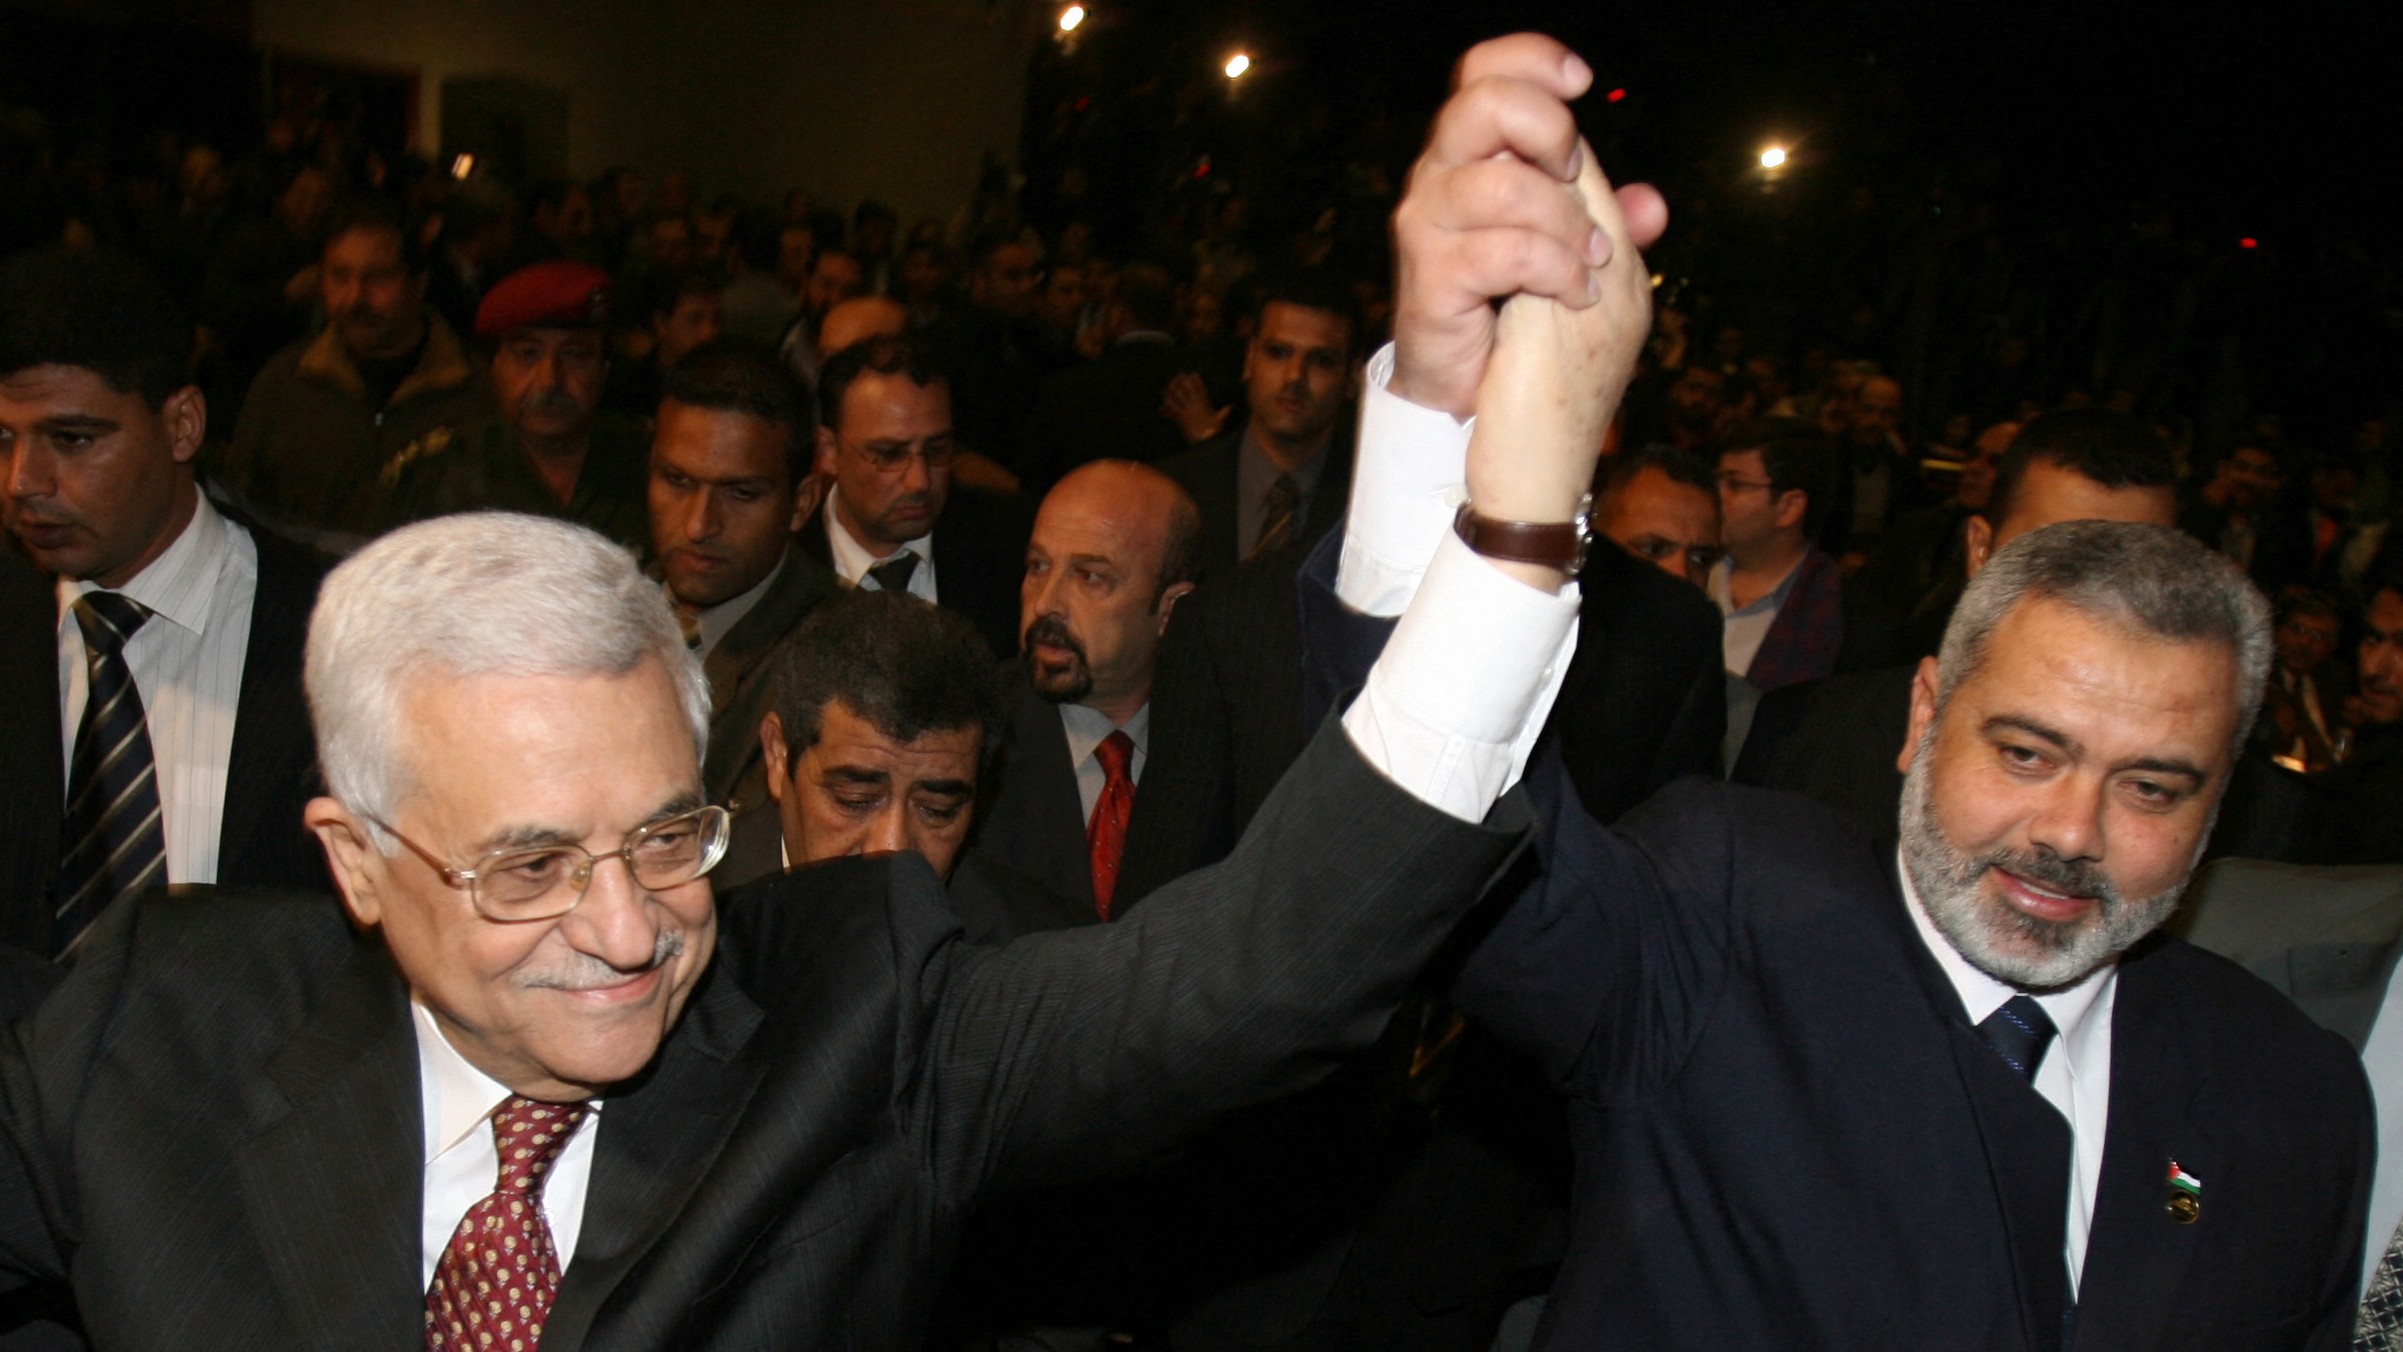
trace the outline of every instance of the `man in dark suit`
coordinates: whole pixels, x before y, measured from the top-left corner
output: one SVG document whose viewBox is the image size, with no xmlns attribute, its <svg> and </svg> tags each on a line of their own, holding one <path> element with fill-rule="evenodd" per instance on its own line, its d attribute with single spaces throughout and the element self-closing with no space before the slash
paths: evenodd
<svg viewBox="0 0 2403 1352">
<path fill-rule="evenodd" d="M 807 475 L 811 449 L 807 396 L 793 375 L 763 349 L 724 339 L 696 349 L 666 375 L 650 456 L 648 504 L 652 549 L 669 594 L 709 680 L 712 717 L 703 775 L 706 793 L 735 815 L 737 832 L 774 828 L 758 730 L 773 692 L 770 656 L 778 642 L 837 589 L 831 572 L 795 540 L 819 501 Z M 761 868 L 736 868 L 720 877 L 727 887 L 751 880 L 774 866 L 772 855 Z"/>
<path fill-rule="evenodd" d="M 949 390 L 944 377 L 909 339 L 876 336 L 831 356 L 820 374 L 816 468 L 831 484 L 824 507 L 802 527 L 802 547 L 848 586 L 900 590 L 960 612 L 975 624 L 1000 658 L 1016 652 L 1019 583 L 1031 521 L 1021 499 L 954 486 L 951 473 L 960 448 L 953 434 Z"/>
<path fill-rule="evenodd" d="M 1540 780 L 1539 873 L 1467 960 L 1458 990 L 1464 1007 L 1538 1059 L 1569 1100 L 1578 1157 L 1577 1229 L 1538 1338 L 1560 1347 L 2344 1347 L 2350 1335 L 2372 1144 L 2366 1089 L 2351 1050 L 2234 966 L 2151 932 L 2174 906 L 2226 781 L 2267 665 L 2267 607 L 2240 575 L 2170 527 L 2075 521 L 2028 535 L 1995 558 L 1966 592 L 1943 650 L 1914 680 L 1903 847 L 1893 852 L 1801 802 L 1688 780 L 1608 829 L 1591 821 L 1556 768 Z M 1462 265 L 1461 236 L 1506 225 L 1490 165 L 1559 180 L 1582 162 L 1561 99 L 1589 81 L 1557 45 L 1512 38 L 1472 51 L 1396 220 L 1406 288 L 1443 296 L 1484 291 L 1493 274 Z M 1513 382 L 1507 341 L 1486 373 L 1473 310 L 1398 296 L 1396 392 L 1446 410 L 1445 390 Z M 1329 682 L 1355 674 L 1381 622 L 1314 630 Z M 1571 222 L 1552 247 L 1571 253 L 1586 236 Z"/>
<path fill-rule="evenodd" d="M 1361 330 L 1350 294 L 1323 276 L 1296 273 L 1265 285 L 1242 369 L 1246 414 L 1219 436 L 1162 464 L 1200 507 L 1203 523 L 1202 576 L 1214 577 L 1255 556 L 1295 542 L 1313 541 L 1341 517 L 1349 492 L 1352 458 L 1345 415 L 1357 392 L 1354 360 Z"/>
<path fill-rule="evenodd" d="M 1148 812 L 1140 787 L 1155 765 L 1152 690 L 1161 642 L 1178 604 L 1193 590 L 1200 532 L 1197 509 L 1176 482 L 1156 469 L 1122 459 L 1086 464 L 1066 477 L 1044 499 L 1029 546 L 1022 595 L 1022 657 L 1008 686 L 1006 730 L 995 789 L 980 816 L 974 853 L 990 855 L 1080 905 L 1096 920 L 1115 919 L 1137 897 L 1118 893 L 1118 879 L 1132 822 Z"/>
<path fill-rule="evenodd" d="M 1173 338 L 1176 315 L 1173 280 L 1159 264 L 1136 262 L 1121 269 L 1100 314 L 1104 348 L 1090 360 L 1068 368 L 1045 382 L 1031 413 L 1028 459 L 1041 468 L 1028 490 L 1041 491 L 1076 466 L 1107 457 L 1160 463 L 1183 449 L 1185 444 L 1162 408 L 1169 382 L 1191 366 Z"/>
<path fill-rule="evenodd" d="M 0 785 L 0 815 L 11 835 L 0 860 L 0 940 L 52 956 L 119 896 L 175 883 L 323 886 L 323 862 L 299 817 L 314 778 L 315 749 L 298 707 L 301 639 L 325 565 L 312 554 L 222 514 L 197 486 L 193 466 L 207 427 L 204 398 L 187 379 L 190 333 L 166 295 L 129 260 L 46 252 L 15 259 L 0 281 L 0 511 L 16 549 L 0 561 L 0 662 L 13 696 L 0 704 L 0 739 L 13 770 Z"/>
</svg>

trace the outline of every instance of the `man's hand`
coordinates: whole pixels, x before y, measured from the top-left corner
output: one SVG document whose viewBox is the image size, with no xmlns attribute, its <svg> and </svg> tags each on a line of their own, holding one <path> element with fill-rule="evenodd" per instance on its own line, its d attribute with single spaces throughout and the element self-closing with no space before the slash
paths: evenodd
<svg viewBox="0 0 2403 1352">
<path fill-rule="evenodd" d="M 1197 372 L 1183 372 L 1171 379 L 1163 393 L 1162 414 L 1176 425 L 1180 434 L 1187 443 L 1197 445 L 1218 436 L 1232 413 L 1232 406 L 1212 407 L 1204 381 Z"/>
<path fill-rule="evenodd" d="M 1470 502 L 1481 515 L 1502 520 L 1553 522 L 1569 520 L 1590 486 L 1606 429 L 1626 388 L 1650 328 L 1651 286 L 1621 195 L 1614 192 L 1588 147 L 1578 145 L 1576 194 L 1580 212 L 1594 220 L 1608 242 L 1605 262 L 1587 271 L 1589 301 L 1575 307 L 1525 291 L 1504 302 L 1494 325 L 1494 346 L 1474 398 L 1478 422 L 1469 447 L 1466 471 Z M 1556 589 L 1564 579 L 1558 571 L 1531 565 L 1503 564 L 1506 570 L 1535 586 Z"/>
<path fill-rule="evenodd" d="M 1644 184 L 1617 190 L 1610 205 L 1616 234 L 1578 196 L 1579 175 L 1592 164 L 1565 101 L 1583 94 L 1593 81 L 1589 67 L 1566 47 L 1542 35 L 1521 34 L 1481 43 L 1465 55 L 1456 71 L 1454 95 L 1441 110 L 1393 222 L 1398 264 L 1394 319 L 1396 359 L 1389 390 L 1413 403 L 1462 417 L 1474 411 L 1497 330 L 1492 300 L 1524 293 L 1582 311 L 1603 299 L 1595 271 L 1623 252 L 1626 267 L 1648 283 L 1634 252 L 1659 238 L 1667 210 L 1658 193 Z"/>
</svg>

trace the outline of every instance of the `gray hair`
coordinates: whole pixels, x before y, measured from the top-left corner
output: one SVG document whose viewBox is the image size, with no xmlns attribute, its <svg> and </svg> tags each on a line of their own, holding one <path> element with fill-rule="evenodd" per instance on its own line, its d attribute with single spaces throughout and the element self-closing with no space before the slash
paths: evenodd
<svg viewBox="0 0 2403 1352">
<path fill-rule="evenodd" d="M 2233 748 L 2241 749 L 2260 704 L 2273 652 L 2270 608 L 2264 597 L 2234 564 L 2178 529 L 2161 525 L 2088 520 L 2057 523 L 2023 535 L 1992 557 L 1967 587 L 1949 622 L 1939 656 L 1938 705 L 1980 668 L 1992 635 L 2004 616 L 2024 600 L 2046 597 L 2133 634 L 2174 642 L 2215 642 L 2227 646 L 2237 662 L 2239 705 Z"/>
<path fill-rule="evenodd" d="M 429 672 L 455 676 L 623 675 L 653 656 L 665 663 L 694 736 L 696 763 L 706 747 L 710 710 L 707 684 L 659 584 L 644 577 L 629 552 L 590 530 L 554 519 L 499 512 L 449 515 L 402 528 L 375 541 L 333 571 L 323 584 L 309 627 L 304 676 L 320 758 L 330 794 L 355 814 L 388 819 L 405 786 L 406 762 L 395 740 L 402 702 L 412 682 Z M 377 847 L 388 854 L 395 846 L 380 827 L 369 826 Z"/>
</svg>

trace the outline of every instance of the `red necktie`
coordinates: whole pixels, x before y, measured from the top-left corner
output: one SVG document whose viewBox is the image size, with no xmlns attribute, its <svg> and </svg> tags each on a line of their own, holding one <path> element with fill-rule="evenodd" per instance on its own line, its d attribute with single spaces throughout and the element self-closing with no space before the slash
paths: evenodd
<svg viewBox="0 0 2403 1352">
<path fill-rule="evenodd" d="M 1112 918 L 1112 902 L 1133 801 L 1134 785 L 1129 771 L 1135 744 L 1126 732 L 1117 729 L 1096 746 L 1094 754 L 1105 772 L 1105 782 L 1088 825 L 1088 846 L 1093 889 L 1098 917 L 1105 922 Z"/>
<path fill-rule="evenodd" d="M 513 1095 L 491 1117 L 500 1166 L 495 1191 L 468 1209 L 440 1258 L 426 1296 L 425 1345 L 429 1352 L 480 1352 L 489 1348 L 537 1350 L 562 1274 L 540 1198 L 549 1168 L 587 1111 L 585 1104 L 551 1104 Z"/>
</svg>

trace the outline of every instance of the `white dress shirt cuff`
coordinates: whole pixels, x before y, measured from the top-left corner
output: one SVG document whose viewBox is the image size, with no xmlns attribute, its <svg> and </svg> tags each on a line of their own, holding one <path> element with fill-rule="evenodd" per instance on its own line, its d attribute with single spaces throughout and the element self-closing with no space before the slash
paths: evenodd
<svg viewBox="0 0 2403 1352">
<path fill-rule="evenodd" d="M 1401 615 L 1464 497 L 1465 461 L 1474 420 L 1458 422 L 1448 414 L 1416 405 L 1388 391 L 1395 351 L 1389 342 L 1367 364 L 1356 460 L 1337 585 L 1337 596 L 1356 612 L 1387 617 Z"/>
<path fill-rule="evenodd" d="M 1478 557 L 1447 530 L 1440 533 L 1421 585 L 1343 720 L 1347 732 L 1365 759 L 1414 796 L 1461 820 L 1478 821 L 1521 775 L 1562 683 L 1574 642 L 1578 602 L 1574 582 L 1550 594 L 1516 581 Z"/>
</svg>

